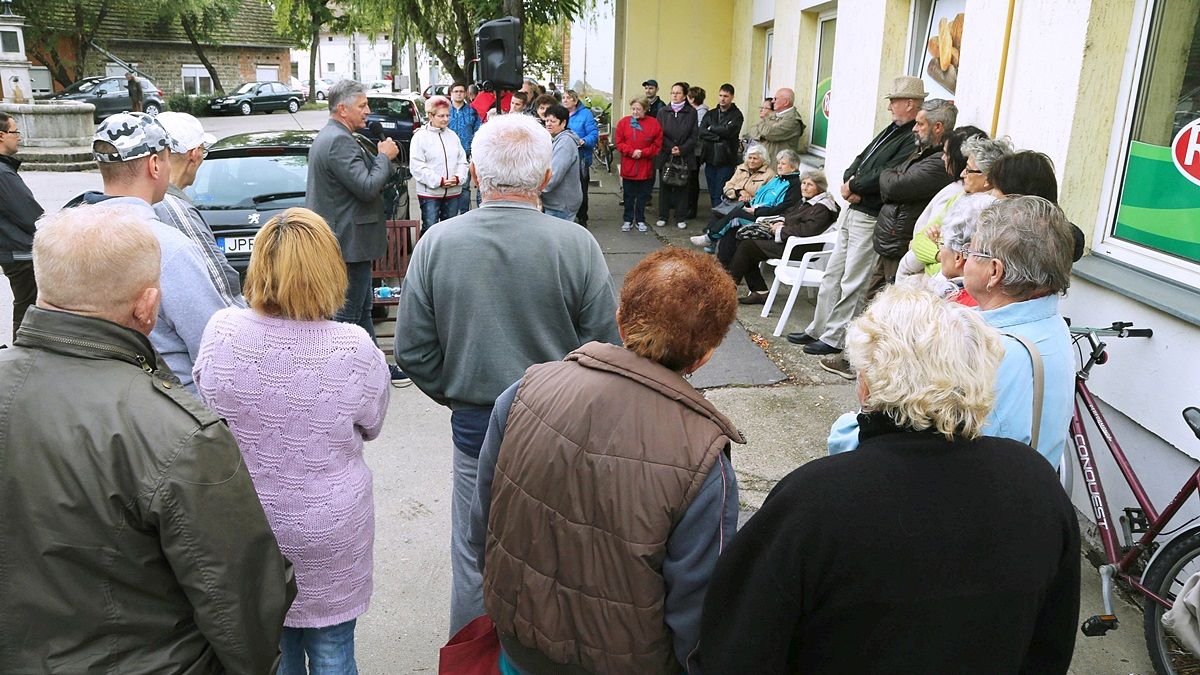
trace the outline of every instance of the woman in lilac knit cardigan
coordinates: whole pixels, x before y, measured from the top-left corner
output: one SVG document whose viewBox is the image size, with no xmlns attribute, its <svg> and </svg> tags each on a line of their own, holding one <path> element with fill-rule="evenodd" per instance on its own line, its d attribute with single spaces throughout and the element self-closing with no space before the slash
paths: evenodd
<svg viewBox="0 0 1200 675">
<path fill-rule="evenodd" d="M 338 243 L 325 221 L 308 209 L 292 208 L 270 220 L 257 235 L 244 290 L 250 309 L 229 308 L 214 315 L 206 328 L 193 373 L 200 400 L 229 422 L 282 553 L 293 563 L 299 592 L 285 619 L 280 674 L 305 674 L 305 653 L 312 672 L 355 673 L 353 635 L 356 618 L 367 610 L 372 589 L 373 504 L 372 474 L 363 457 L 363 443 L 378 436 L 388 406 L 390 375 L 382 353 L 361 327 L 329 320 L 344 301 L 347 278 Z"/>
</svg>

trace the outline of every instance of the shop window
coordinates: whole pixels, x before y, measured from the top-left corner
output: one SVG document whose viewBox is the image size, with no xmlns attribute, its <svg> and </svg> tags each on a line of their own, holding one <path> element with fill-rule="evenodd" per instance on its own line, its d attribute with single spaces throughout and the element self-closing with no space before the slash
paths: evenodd
<svg viewBox="0 0 1200 675">
<path fill-rule="evenodd" d="M 922 78 L 931 97 L 951 100 L 955 99 L 963 34 L 966 18 L 966 0 L 919 0 L 913 3 L 912 40 L 909 51 L 908 74 Z"/>
<path fill-rule="evenodd" d="M 1142 61 L 1129 94 L 1124 143 L 1120 152 L 1111 205 L 1099 233 L 1101 242 L 1097 250 L 1167 278 L 1200 289 L 1200 24 L 1200 0 L 1160 0 L 1149 8 L 1150 15 L 1139 26 Z"/>
<path fill-rule="evenodd" d="M 774 95 L 774 91 L 771 87 L 770 81 L 773 57 L 773 44 L 774 32 L 773 29 L 766 31 L 765 38 L 764 65 L 763 78 L 763 99 L 772 99 Z"/>
<path fill-rule="evenodd" d="M 212 81 L 208 72 L 203 66 L 195 65 L 186 65 L 181 67 L 181 74 L 184 93 L 190 95 L 199 95 L 210 96 L 214 93 Z"/>
<path fill-rule="evenodd" d="M 821 16 L 818 23 L 816 70 L 814 96 L 814 106 L 811 129 L 811 147 L 822 150 L 826 147 L 829 118 L 832 102 L 831 82 L 836 26 L 836 15 Z"/>
</svg>

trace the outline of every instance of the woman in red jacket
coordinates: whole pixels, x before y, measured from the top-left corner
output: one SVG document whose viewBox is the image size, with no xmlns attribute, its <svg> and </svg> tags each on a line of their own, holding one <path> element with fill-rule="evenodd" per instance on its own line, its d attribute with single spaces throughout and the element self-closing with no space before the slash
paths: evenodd
<svg viewBox="0 0 1200 675">
<path fill-rule="evenodd" d="M 624 201 L 624 220 L 621 231 L 629 232 L 635 222 L 639 232 L 645 233 L 648 229 L 645 220 L 645 208 L 654 183 L 655 169 L 654 162 L 662 146 L 662 130 L 656 119 L 645 115 L 650 103 L 644 98 L 638 97 L 630 101 L 631 114 L 621 119 L 616 126 L 615 145 L 621 156 L 620 175 L 623 179 Z"/>
</svg>

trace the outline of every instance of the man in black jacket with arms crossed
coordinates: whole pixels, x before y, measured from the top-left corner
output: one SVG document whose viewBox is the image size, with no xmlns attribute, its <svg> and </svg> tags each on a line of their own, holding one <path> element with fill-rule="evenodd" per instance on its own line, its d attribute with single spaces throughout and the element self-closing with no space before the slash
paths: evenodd
<svg viewBox="0 0 1200 675">
<path fill-rule="evenodd" d="M 733 101 L 735 91 L 732 84 L 726 83 L 719 88 L 718 105 L 708 111 L 700 122 L 699 134 L 702 161 L 705 165 L 705 173 L 712 208 L 722 203 L 722 187 L 730 180 L 740 159 L 738 151 L 738 137 L 745 118 Z"/>
</svg>

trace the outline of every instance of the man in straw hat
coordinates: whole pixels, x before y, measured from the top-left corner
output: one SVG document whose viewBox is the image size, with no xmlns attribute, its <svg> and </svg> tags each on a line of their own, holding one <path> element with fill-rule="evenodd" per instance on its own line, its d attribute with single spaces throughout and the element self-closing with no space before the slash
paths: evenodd
<svg viewBox="0 0 1200 675">
<path fill-rule="evenodd" d="M 813 321 L 801 332 L 787 335 L 789 342 L 804 345 L 805 353 L 817 355 L 839 354 L 843 350 L 847 325 L 860 310 L 878 257 L 873 245 L 876 221 L 883 204 L 879 181 L 882 172 L 901 163 L 917 148 L 913 130 L 918 111 L 927 95 L 919 78 L 908 76 L 896 77 L 891 90 L 885 97 L 893 121 L 877 135 L 846 169 L 840 194 L 849 204 L 838 226 L 838 237 L 820 288 Z"/>
</svg>

